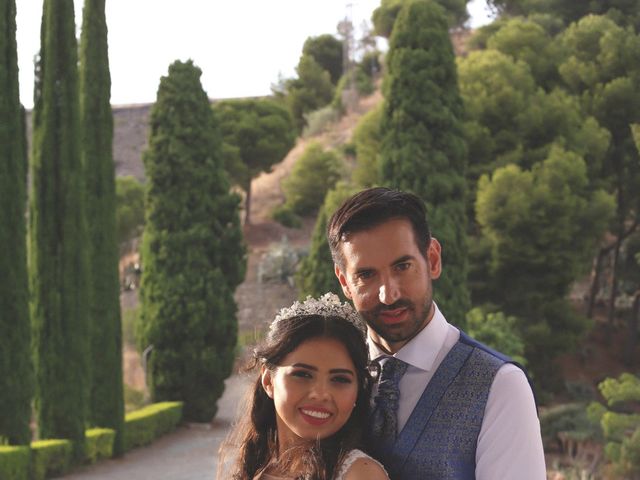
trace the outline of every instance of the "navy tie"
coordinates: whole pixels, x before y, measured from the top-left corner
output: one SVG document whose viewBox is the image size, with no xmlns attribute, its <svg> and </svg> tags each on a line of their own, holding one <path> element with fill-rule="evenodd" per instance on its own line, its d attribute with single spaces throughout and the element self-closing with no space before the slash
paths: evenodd
<svg viewBox="0 0 640 480">
<path fill-rule="evenodd" d="M 381 374 L 379 379 L 377 393 L 374 399 L 374 403 L 372 419 L 372 434 L 376 439 L 385 443 L 393 443 L 397 436 L 397 414 L 400 394 L 399 387 L 399 382 L 407 368 L 408 364 L 394 357 L 389 357 L 382 366 Z"/>
</svg>

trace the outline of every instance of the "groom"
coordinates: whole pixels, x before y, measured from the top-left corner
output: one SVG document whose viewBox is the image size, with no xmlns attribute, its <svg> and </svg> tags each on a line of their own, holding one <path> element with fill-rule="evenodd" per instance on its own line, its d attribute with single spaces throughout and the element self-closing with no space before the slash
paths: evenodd
<svg viewBox="0 0 640 480">
<path fill-rule="evenodd" d="M 453 479 L 503 480 L 542 480 L 546 478 L 544 457 L 534 396 L 524 372 L 507 358 L 470 338 L 449 323 L 433 301 L 432 281 L 438 278 L 442 271 L 441 244 L 429 234 L 424 203 L 415 195 L 385 188 L 370 188 L 351 197 L 332 216 L 326 229 L 337 276 L 344 292 L 368 324 L 368 339 L 371 358 L 381 363 L 381 372 L 374 398 L 370 444 L 371 451 L 381 460 L 394 480 Z"/>
</svg>

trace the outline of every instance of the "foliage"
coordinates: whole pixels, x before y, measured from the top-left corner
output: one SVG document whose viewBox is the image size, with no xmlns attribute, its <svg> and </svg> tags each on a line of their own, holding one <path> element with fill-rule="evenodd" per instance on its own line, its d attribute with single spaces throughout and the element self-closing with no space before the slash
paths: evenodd
<svg viewBox="0 0 640 480">
<path fill-rule="evenodd" d="M 37 421 L 41 438 L 66 438 L 74 443 L 74 456 L 79 459 L 83 457 L 85 423 L 88 405 L 90 352 L 88 242 L 86 219 L 84 182 L 80 148 L 77 48 L 72 0 L 44 0 L 40 57 L 38 61 L 33 116 L 32 168 L 31 173 L 29 270 L 31 286 L 31 316 L 33 332 L 33 355 L 36 374 L 36 401 Z"/>
<path fill-rule="evenodd" d="M 29 426 L 34 385 L 30 351 L 30 336 L 29 299 L 27 265 L 25 212 L 27 199 L 26 185 L 27 169 L 24 123 L 19 101 L 16 35 L 16 9 L 15 0 L 4 1 L 0 21 L 0 43 L 4 46 L 0 51 L 0 88 L 3 92 L 0 104 L 0 210 L 0 243 L 5 251 L 0 256 L 0 270 L 3 274 L 0 283 L 0 381 L 0 437 L 6 438 L 10 444 L 28 444 L 31 436 Z"/>
<path fill-rule="evenodd" d="M 4 478 L 14 480 L 30 480 L 29 472 L 30 460 L 30 448 L 27 446 L 10 446 L 0 445 L 0 478 Z"/>
<path fill-rule="evenodd" d="M 640 478 L 640 413 L 637 413 L 640 406 L 640 378 L 630 373 L 623 373 L 618 379 L 608 378 L 599 384 L 599 389 L 606 402 L 606 407 L 596 403 L 590 405 L 589 412 L 590 418 L 601 425 L 606 442 L 605 451 L 609 459 L 614 465 L 617 473 L 625 478 Z"/>
<path fill-rule="evenodd" d="M 289 228 L 302 228 L 302 223 L 301 218 L 295 213 L 289 205 L 283 204 L 284 205 L 279 205 L 274 208 L 271 213 L 271 218 L 282 225 Z"/>
<path fill-rule="evenodd" d="M 486 311 L 483 308 L 477 307 L 469 311 L 466 316 L 467 330 L 470 336 L 488 346 L 510 357 L 521 365 L 526 366 L 527 362 L 524 356 L 525 346 L 521 335 L 518 330 L 518 321 L 516 317 L 506 315 L 502 312 L 498 311 Z"/>
<path fill-rule="evenodd" d="M 381 103 L 361 117 L 355 128 L 353 136 L 356 152 L 356 166 L 353 172 L 352 178 L 355 185 L 362 188 L 366 188 L 374 186 L 380 183 L 379 175 L 380 169 L 380 157 L 379 153 L 380 149 L 381 136 L 380 125 L 385 104 Z"/>
<path fill-rule="evenodd" d="M 137 338 L 140 349 L 153 346 L 148 365 L 152 401 L 169 400 L 184 400 L 185 418 L 191 421 L 210 421 L 216 413 L 216 402 L 224 390 L 224 380 L 231 372 L 237 331 L 236 306 L 233 296 L 235 288 L 243 280 L 245 269 L 245 253 L 238 213 L 239 197 L 229 192 L 229 183 L 224 169 L 217 120 L 200 82 L 201 71 L 190 61 L 184 63 L 176 61 L 169 68 L 169 74 L 161 79 L 156 103 L 152 109 L 149 148 L 143 155 L 147 177 L 146 218 L 142 249 L 143 270 L 141 288 L 142 309 Z"/>
<path fill-rule="evenodd" d="M 86 431 L 86 458 L 89 463 L 93 463 L 101 459 L 107 459 L 113 457 L 114 444 L 116 433 L 113 429 L 103 428 L 95 428 Z"/>
<path fill-rule="evenodd" d="M 306 138 L 320 134 L 332 123 L 338 120 L 340 116 L 340 112 L 336 111 L 331 104 L 320 109 L 304 115 L 306 124 L 301 137 Z"/>
<path fill-rule="evenodd" d="M 223 149 L 225 164 L 233 182 L 241 187 L 246 192 L 245 213 L 245 223 L 250 223 L 251 193 L 251 180 L 262 172 L 270 171 L 272 165 L 281 161 L 292 147 L 295 141 L 294 125 L 290 114 L 286 107 L 271 99 L 245 99 L 217 102 L 213 107 L 218 116 L 224 144 Z"/>
<path fill-rule="evenodd" d="M 439 305 L 454 322 L 463 322 L 470 303 L 467 285 L 467 216 L 465 212 L 467 155 L 463 129 L 463 105 L 458 90 L 454 54 L 443 9 L 431 1 L 415 1 L 409 3 L 401 10 L 394 27 L 387 56 L 388 77 L 384 86 L 385 100 L 381 129 L 381 183 L 386 186 L 413 192 L 425 201 L 431 229 L 443 246 L 445 264 L 435 292 L 435 298 Z"/>
<path fill-rule="evenodd" d="M 640 2 L 636 0 L 596 0 L 590 1 L 558 0 L 489 0 L 488 4 L 495 8 L 503 15 L 521 15 L 548 14 L 560 19 L 567 25 L 589 15 L 606 15 L 621 25 L 633 27 L 637 30 L 640 26 Z"/>
<path fill-rule="evenodd" d="M 81 138 L 81 150 L 86 190 L 86 212 L 88 221 L 90 275 L 89 312 L 91 323 L 91 376 L 88 415 L 89 425 L 113 428 L 116 433 L 113 449 L 117 455 L 123 453 L 124 401 L 123 395 L 121 319 L 120 310 L 119 254 L 116 217 L 115 167 L 112 148 L 113 140 L 113 117 L 110 102 L 110 80 L 105 9 L 105 0 L 85 0 L 79 59 Z"/>
<path fill-rule="evenodd" d="M 31 443 L 31 480 L 43 480 L 50 477 L 61 476 L 67 472 L 72 462 L 72 444 L 69 440 L 56 439 L 36 441 Z"/>
<path fill-rule="evenodd" d="M 376 34 L 388 38 L 391 36 L 396 20 L 402 7 L 414 0 L 382 0 L 380 6 L 373 11 L 372 20 Z M 433 0 L 444 8 L 447 18 L 449 26 L 454 27 L 460 27 L 468 20 L 469 16 L 466 6 L 469 0 Z"/>
<path fill-rule="evenodd" d="M 308 55 L 314 59 L 321 67 L 329 73 L 332 84 L 336 85 L 343 72 L 343 42 L 339 40 L 330 34 L 325 34 L 315 37 L 308 37 L 303 46 L 303 55 Z"/>
<path fill-rule="evenodd" d="M 341 173 L 343 169 L 343 162 L 334 151 L 326 150 L 318 143 L 314 142 L 308 145 L 304 152 L 295 164 L 290 174 L 282 183 L 282 187 L 286 200 L 285 204 L 295 213 L 299 215 L 308 215 L 316 212 L 322 204 L 327 191 L 334 187 L 336 183 L 341 177 Z"/>
<path fill-rule="evenodd" d="M 312 236 L 309 254 L 302 260 L 296 273 L 295 281 L 299 292 L 299 297 L 302 301 L 309 295 L 318 297 L 327 292 L 334 292 L 344 299 L 344 295 L 341 287 L 334 272 L 334 264 L 326 237 L 326 228 L 328 220 L 333 213 L 347 198 L 356 193 L 357 189 L 339 182 L 334 189 L 327 192 L 322 206 L 318 215 Z"/>
<path fill-rule="evenodd" d="M 121 244 L 140 234 L 144 223 L 144 185 L 132 176 L 124 176 L 116 178 L 116 225 L 118 243 Z"/>
<path fill-rule="evenodd" d="M 491 178 L 484 176 L 480 178 L 476 208 L 478 221 L 490 246 L 490 268 L 487 274 L 495 290 L 492 302 L 509 315 L 515 315 L 522 320 L 522 332 L 527 348 L 526 353 L 536 377 L 541 379 L 549 377 L 549 361 L 558 353 L 572 346 L 589 324 L 571 309 L 564 299 L 570 284 L 587 266 L 594 244 L 603 233 L 613 212 L 614 199 L 602 190 L 590 191 L 588 182 L 586 164 L 578 155 L 554 147 L 545 161 L 537 164 L 528 172 L 513 164 L 495 170 Z"/>
<path fill-rule="evenodd" d="M 584 403 L 580 402 L 576 402 L 557 405 L 547 408 L 540 414 L 540 423 L 543 442 L 546 448 L 550 448 L 551 444 L 559 441 L 558 434 L 560 433 L 571 434 L 577 438 L 586 439 L 599 439 L 601 435 L 598 427 L 589 419 Z"/>
<path fill-rule="evenodd" d="M 175 429 L 182 419 L 184 406 L 182 402 L 159 402 L 126 414 L 125 421 L 125 449 L 129 450 L 135 447 L 145 445 L 162 435 Z"/>
<path fill-rule="evenodd" d="M 309 55 L 302 55 L 296 70 L 298 77 L 285 81 L 285 100 L 291 112 L 298 131 L 301 132 L 306 124 L 305 114 L 318 109 L 330 103 L 333 98 L 334 93 L 334 89 L 329 72 L 323 69 L 321 65 Z"/>
<path fill-rule="evenodd" d="M 293 248 L 285 235 L 280 242 L 270 245 L 268 251 L 263 254 L 259 263 L 257 277 L 259 283 L 272 282 L 287 283 L 292 284 L 295 271 L 301 256 L 301 252 Z"/>
</svg>

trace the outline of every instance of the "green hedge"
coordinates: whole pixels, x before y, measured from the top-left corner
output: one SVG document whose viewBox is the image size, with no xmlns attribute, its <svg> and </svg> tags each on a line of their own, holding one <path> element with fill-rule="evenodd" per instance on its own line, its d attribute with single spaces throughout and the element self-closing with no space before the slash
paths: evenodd
<svg viewBox="0 0 640 480">
<path fill-rule="evenodd" d="M 72 455 L 72 443 L 68 440 L 56 439 L 36 441 L 31 443 L 31 476 L 32 480 L 43 480 L 46 478 L 63 474 L 68 471 L 71 463 Z"/>
<path fill-rule="evenodd" d="M 113 454 L 113 447 L 115 436 L 115 430 L 104 428 L 96 428 L 85 431 L 86 438 L 85 449 L 86 458 L 89 463 L 93 463 L 100 459 L 111 458 Z"/>
<path fill-rule="evenodd" d="M 15 480 L 29 480 L 29 472 L 30 450 L 28 446 L 0 446 L 0 479 Z"/>
<path fill-rule="evenodd" d="M 136 411 L 127 414 L 125 418 L 125 451 L 137 446 L 146 445 L 159 436 L 172 430 L 176 427 L 182 418 L 183 402 L 162 402 L 153 404 Z"/>
</svg>

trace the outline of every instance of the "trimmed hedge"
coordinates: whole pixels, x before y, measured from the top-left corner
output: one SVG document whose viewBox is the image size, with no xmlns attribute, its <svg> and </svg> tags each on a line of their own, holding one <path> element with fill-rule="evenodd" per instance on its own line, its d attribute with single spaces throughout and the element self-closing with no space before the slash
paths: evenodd
<svg viewBox="0 0 640 480">
<path fill-rule="evenodd" d="M 125 418 L 125 451 L 137 446 L 146 445 L 159 436 L 174 429 L 182 419 L 183 402 L 160 402 L 148 406 L 136 411 L 127 414 Z"/>
<path fill-rule="evenodd" d="M 29 480 L 30 449 L 26 446 L 0 446 L 0 479 L 21 480 Z"/>
<path fill-rule="evenodd" d="M 104 428 L 95 428 L 86 431 L 85 436 L 85 452 L 86 458 L 89 463 L 93 463 L 100 459 L 111 458 L 113 455 L 113 449 L 116 430 Z"/>
<path fill-rule="evenodd" d="M 31 476 L 32 480 L 43 480 L 46 478 L 63 474 L 68 471 L 71 464 L 73 450 L 71 441 L 60 439 L 46 440 L 36 441 L 31 443 Z"/>
</svg>

